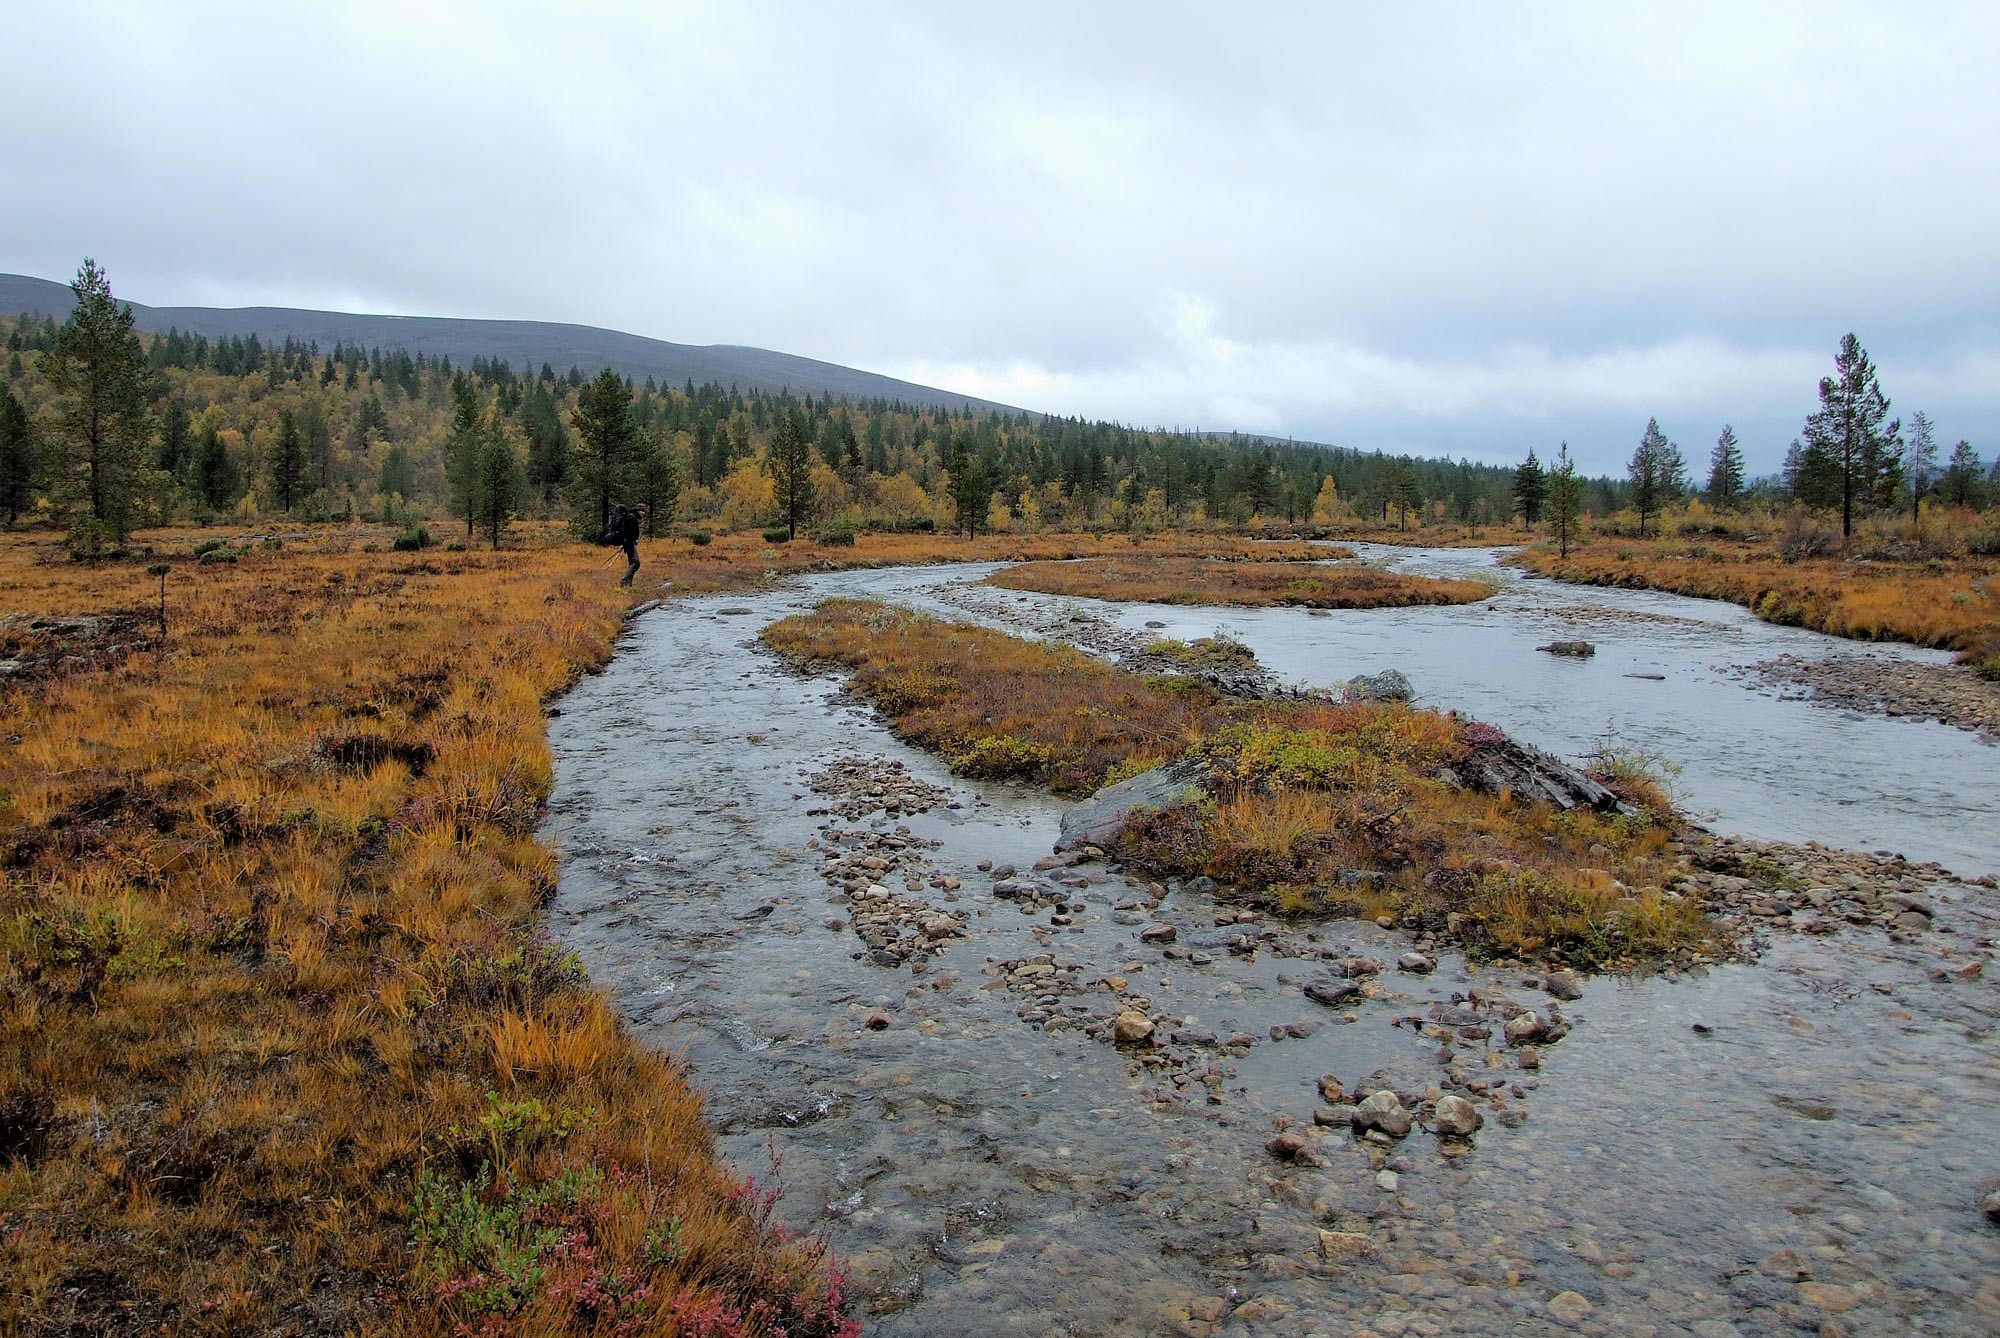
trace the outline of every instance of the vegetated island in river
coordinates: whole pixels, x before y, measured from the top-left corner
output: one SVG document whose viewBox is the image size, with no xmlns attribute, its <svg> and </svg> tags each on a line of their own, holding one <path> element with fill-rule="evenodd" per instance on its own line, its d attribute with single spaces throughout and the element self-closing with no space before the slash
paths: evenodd
<svg viewBox="0 0 2000 1338">
<path fill-rule="evenodd" d="M 1333 609 L 1361 609 L 1471 603 L 1489 596 L 1494 587 L 1479 581 L 1435 578 L 1391 572 L 1365 566 L 1331 566 L 1315 563 L 1228 560 L 1136 554 L 1067 561 L 1032 561 L 991 573 L 986 584 L 1065 596 L 1184 605 L 1285 606 Z M 1319 559 L 1352 557 L 1350 550 L 1322 549 L 1311 555 Z"/>
<path fill-rule="evenodd" d="M 960 775 L 1024 780 L 1079 797 L 1169 763 L 1157 801 L 1103 835 L 1106 852 L 1160 877 L 1206 878 L 1246 900 L 1289 914 L 1393 915 L 1404 925 L 1481 954 L 1550 958 L 1588 967 L 1648 958 L 1710 958 L 1726 951 L 1697 900 L 1664 887 L 1683 867 L 1671 805 L 1658 787 L 1636 772 L 1612 770 L 1600 781 L 1550 768 L 1548 790 L 1536 791 L 1527 754 L 1488 726 L 1396 702 L 1313 698 L 1235 701 L 1195 676 L 1134 673 L 1069 646 L 1025 639 L 874 602 L 839 598 L 765 629 L 765 641 L 796 664 L 846 668 L 852 691 L 880 709 L 902 737 L 940 753 Z"/>
</svg>

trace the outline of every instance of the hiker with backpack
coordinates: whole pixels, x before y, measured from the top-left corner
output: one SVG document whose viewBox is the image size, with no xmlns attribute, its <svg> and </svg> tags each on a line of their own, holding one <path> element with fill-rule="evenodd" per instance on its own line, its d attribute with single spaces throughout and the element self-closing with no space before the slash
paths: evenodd
<svg viewBox="0 0 2000 1338">
<path fill-rule="evenodd" d="M 628 567 L 619 585 L 631 586 L 641 565 L 637 545 L 647 507 L 643 504 L 628 508 L 622 505 L 614 505 L 605 533 L 605 541 L 621 547 L 628 561 Z"/>
</svg>

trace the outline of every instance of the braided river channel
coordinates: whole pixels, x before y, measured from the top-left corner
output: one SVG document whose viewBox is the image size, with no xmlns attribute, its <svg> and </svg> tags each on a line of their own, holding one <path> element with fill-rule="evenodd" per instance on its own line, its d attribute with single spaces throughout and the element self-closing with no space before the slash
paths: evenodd
<svg viewBox="0 0 2000 1338">
<path fill-rule="evenodd" d="M 1965 880 L 2000 871 L 2000 751 L 1966 730 L 1780 696 L 1745 669 L 1779 656 L 1865 655 L 1943 663 L 1945 656 L 1773 627 L 1728 604 L 1522 578 L 1491 550 L 1363 549 L 1364 560 L 1429 575 L 1479 574 L 1500 589 L 1468 607 L 1313 613 L 1071 601 L 978 585 L 991 564 L 823 573 L 759 593 L 673 600 L 632 620 L 613 660 L 557 704 L 555 792 L 546 833 L 564 860 L 549 923 L 646 1041 L 683 1057 L 731 1161 L 781 1191 L 780 1214 L 848 1259 L 866 1332 L 881 1335 L 1991 1334 L 2000 1331 L 2000 1230 L 1979 1205 L 2000 1183 L 2000 891 Z M 1397 969 L 1412 941 L 1372 922 L 1244 919 L 1197 888 L 1149 885 L 1099 861 L 1046 866 L 1067 802 L 1021 786 L 959 779 L 843 694 L 839 676 L 799 676 L 760 645 L 763 626 L 836 595 L 862 596 L 1089 646 L 1227 632 L 1286 682 L 1323 687 L 1394 667 L 1426 704 L 1460 711 L 1571 761 L 1606 742 L 1673 761 L 1677 797 L 1714 832 L 1906 856 L 1897 885 L 1926 904 L 1918 933 L 1848 922 L 1814 934 L 1763 926 L 1757 960 L 1700 970 L 1584 979 L 1579 999 L 1554 999 L 1543 976 L 1440 956 L 1426 974 Z M 1312 1131 L 1324 1081 L 1433 1103 L 1441 1090 L 1477 1094 L 1486 1122 L 1470 1140 L 1366 1137 L 1331 1124 L 1294 1160 L 1266 1148 L 1280 1128 Z M 906 956 L 863 940 L 854 872 L 912 925 L 951 926 Z M 1304 993 L 1329 964 L 1362 960 L 1369 990 L 1329 1006 Z M 1525 1009 L 1568 1024 L 1568 1036 L 1522 1055 L 1501 1028 Z M 1160 1028 L 1150 1048 L 1114 1045 L 1113 1016 L 1136 1003 Z M 1596 643 L 1593 659 L 1561 660 L 1535 647 L 1571 637 Z"/>
</svg>

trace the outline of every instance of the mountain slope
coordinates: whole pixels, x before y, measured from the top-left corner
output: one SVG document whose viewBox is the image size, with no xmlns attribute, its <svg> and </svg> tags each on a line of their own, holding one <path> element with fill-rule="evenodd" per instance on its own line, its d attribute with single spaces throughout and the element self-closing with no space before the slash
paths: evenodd
<svg viewBox="0 0 2000 1338">
<path fill-rule="evenodd" d="M 879 397 L 923 406 L 1024 412 L 1009 406 L 822 361 L 765 349 L 730 345 L 689 346 L 590 326 L 530 321 L 385 316 L 280 308 L 151 307 L 131 302 L 140 330 L 161 333 L 173 327 L 210 338 L 256 335 L 265 343 L 289 338 L 328 350 L 337 342 L 450 358 L 459 365 L 481 356 L 537 370 L 545 361 L 560 373 L 574 365 L 589 374 L 607 365 L 638 380 L 650 375 L 662 384 L 678 386 L 687 380 L 750 389 L 836 395 L 859 399 Z M 63 319 L 74 304 L 67 285 L 27 276 L 0 274 L 0 314 L 29 313 Z"/>
</svg>

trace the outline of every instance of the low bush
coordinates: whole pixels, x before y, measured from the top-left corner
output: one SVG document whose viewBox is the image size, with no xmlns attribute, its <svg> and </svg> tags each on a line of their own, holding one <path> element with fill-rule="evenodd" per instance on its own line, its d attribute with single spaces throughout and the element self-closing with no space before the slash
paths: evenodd
<svg viewBox="0 0 2000 1338">
<path fill-rule="evenodd" d="M 713 536 L 710 531 L 703 529 L 697 529 L 689 532 L 688 537 L 691 543 L 697 547 L 705 547 L 711 544 Z"/>
<path fill-rule="evenodd" d="M 793 537 L 789 529 L 782 527 L 765 528 L 761 536 L 763 541 L 767 544 L 779 545 L 789 543 Z"/>
<path fill-rule="evenodd" d="M 397 552 L 420 551 L 432 545 L 434 541 L 427 528 L 422 526 L 414 526 L 404 530 L 392 540 L 392 550 Z"/>
</svg>

